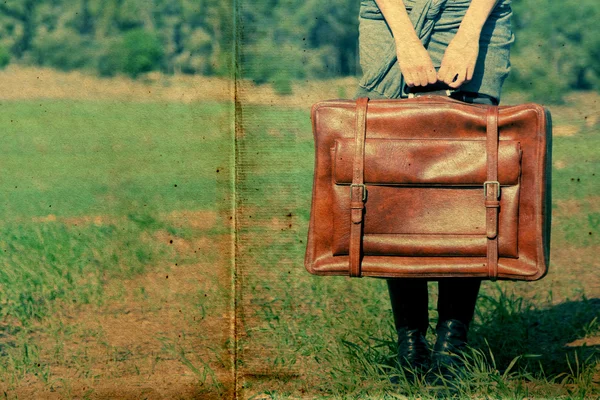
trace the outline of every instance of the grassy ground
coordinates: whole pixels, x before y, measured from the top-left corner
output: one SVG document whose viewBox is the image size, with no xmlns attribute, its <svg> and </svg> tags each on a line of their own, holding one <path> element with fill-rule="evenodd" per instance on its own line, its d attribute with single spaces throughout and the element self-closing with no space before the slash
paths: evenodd
<svg viewBox="0 0 600 400">
<path fill-rule="evenodd" d="M 79 78 L 42 71 L 49 88 L 43 101 L 44 89 L 19 96 L 0 94 L 0 188 L 4 194 L 0 207 L 0 389 L 5 398 L 228 398 L 236 383 L 240 398 L 367 398 L 428 397 L 433 394 L 421 382 L 406 382 L 400 389 L 389 384 L 394 355 L 392 323 L 384 282 L 374 279 L 321 278 L 307 274 L 303 265 L 312 180 L 313 146 L 307 107 L 314 97 L 345 97 L 348 82 L 328 84 L 324 91 L 278 107 L 284 100 L 249 90 L 244 93 L 237 150 L 238 168 L 233 172 L 232 106 L 208 101 L 211 86 L 196 90 L 196 100 L 176 101 L 177 82 L 162 79 L 123 90 L 122 83 L 109 81 L 77 83 Z M 470 338 L 474 348 L 469 377 L 461 383 L 460 395 L 472 397 L 515 398 L 599 398 L 600 288 L 595 250 L 600 249 L 600 196 L 596 173 L 599 162 L 598 95 L 578 95 L 572 99 L 573 107 L 552 107 L 555 121 L 552 268 L 547 278 L 535 283 L 485 283 Z M 232 228 L 237 232 L 238 297 L 236 350 L 233 333 Z M 236 217 L 231 209 L 233 173 L 238 176 Z M 94 89 L 70 97 L 61 80 L 70 86 Z M 435 324 L 435 288 L 432 284 L 431 317 Z M 164 86 L 164 96 L 146 96 L 146 89 L 158 94 Z M 237 358 L 237 381 L 233 382 L 234 354 Z M 102 90 L 105 95 L 94 101 L 93 92 Z"/>
<path fill-rule="evenodd" d="M 0 387 L 7 398 L 193 398 L 210 392 L 215 396 L 226 393 L 232 365 L 230 339 L 232 335 L 231 244 L 232 141 L 229 135 L 231 106 L 213 103 L 192 104 L 54 100 L 5 101 L 0 105 L 1 190 L 4 195 L 0 212 L 0 287 Z"/>
<path fill-rule="evenodd" d="M 391 314 L 384 282 L 376 279 L 355 280 L 342 277 L 310 277 L 302 267 L 307 228 L 313 165 L 312 140 L 307 111 L 285 108 L 246 106 L 243 111 L 244 132 L 239 141 L 239 248 L 238 266 L 242 280 L 239 311 L 241 356 L 239 384 L 243 398 L 362 398 L 437 397 L 422 381 L 406 382 L 401 388 L 393 387 L 387 378 L 400 372 L 393 368 L 394 342 Z M 580 95 L 573 97 L 574 107 L 552 107 L 555 124 L 553 186 L 553 229 L 551 273 L 544 279 L 536 283 L 485 282 L 470 335 L 473 348 L 470 363 L 471 374 L 461 382 L 457 397 L 496 398 L 599 398 L 600 382 L 600 285 L 596 268 L 600 244 L 598 167 L 599 163 L 598 95 Z M 436 286 L 431 283 L 431 326 L 435 324 Z"/>
</svg>

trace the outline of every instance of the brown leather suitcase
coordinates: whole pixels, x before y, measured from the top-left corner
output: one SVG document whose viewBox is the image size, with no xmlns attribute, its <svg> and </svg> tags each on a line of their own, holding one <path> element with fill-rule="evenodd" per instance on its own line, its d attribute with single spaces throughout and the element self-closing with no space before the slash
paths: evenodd
<svg viewBox="0 0 600 400">
<path fill-rule="evenodd" d="M 546 274 L 549 260 L 551 202 L 550 196 L 551 148 L 551 121 L 548 109 L 533 103 L 511 106 L 493 106 L 465 103 L 438 95 L 429 95 L 410 99 L 392 100 L 332 100 L 314 104 L 311 113 L 315 143 L 315 169 L 305 266 L 312 274 L 411 278 L 475 277 L 493 279 L 537 280 Z"/>
</svg>

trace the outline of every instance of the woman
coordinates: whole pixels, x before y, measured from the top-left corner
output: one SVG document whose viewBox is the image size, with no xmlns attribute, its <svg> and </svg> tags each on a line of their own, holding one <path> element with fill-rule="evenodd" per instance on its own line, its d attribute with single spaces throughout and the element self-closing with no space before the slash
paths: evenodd
<svg viewBox="0 0 600 400">
<path fill-rule="evenodd" d="M 509 54 L 510 46 L 514 39 L 510 22 L 512 12 L 509 0 L 361 0 L 359 38 L 361 63 L 363 74 L 356 97 L 385 98 L 405 98 L 409 92 L 446 86 L 453 90 L 452 97 L 467 102 L 498 105 L 500 98 L 502 85 L 510 69 Z M 431 361 L 435 370 L 448 377 L 460 363 L 459 354 L 466 344 L 469 324 L 472 320 L 481 280 L 472 279 L 445 279 L 439 281 L 437 339 L 431 356 L 424 336 L 429 325 L 427 281 L 420 279 L 388 279 L 388 285 L 398 338 L 398 359 L 401 366 L 416 369 L 427 367 Z"/>
</svg>

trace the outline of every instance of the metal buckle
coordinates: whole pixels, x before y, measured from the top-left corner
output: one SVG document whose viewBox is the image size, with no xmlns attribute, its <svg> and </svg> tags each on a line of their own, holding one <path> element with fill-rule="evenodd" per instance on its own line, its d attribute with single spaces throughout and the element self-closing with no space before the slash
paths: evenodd
<svg viewBox="0 0 600 400">
<path fill-rule="evenodd" d="M 362 187 L 363 191 L 362 201 L 364 202 L 366 200 L 367 196 L 367 190 L 365 185 L 363 184 L 352 184 L 350 185 L 351 193 L 351 197 L 352 195 L 352 188 L 355 187 Z"/>
<path fill-rule="evenodd" d="M 484 193 L 484 198 L 487 198 L 488 190 L 488 185 L 493 184 L 497 185 L 496 199 L 499 199 L 500 197 L 500 183 L 497 181 L 486 181 L 483 183 Z"/>
</svg>

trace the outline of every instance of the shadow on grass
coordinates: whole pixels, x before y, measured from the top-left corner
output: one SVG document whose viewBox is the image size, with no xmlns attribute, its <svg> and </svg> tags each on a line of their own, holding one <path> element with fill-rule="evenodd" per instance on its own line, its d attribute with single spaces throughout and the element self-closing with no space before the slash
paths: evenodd
<svg viewBox="0 0 600 400">
<path fill-rule="evenodd" d="M 520 368 L 526 368 L 531 372 L 543 372 L 546 376 L 564 373 L 576 374 L 583 364 L 587 365 L 600 363 L 600 329 L 598 317 L 600 316 L 600 299 L 582 299 L 578 301 L 570 301 L 540 309 L 536 308 L 515 295 L 509 296 L 502 292 L 498 297 L 485 296 L 480 300 L 479 307 L 479 323 L 473 325 L 471 332 L 471 345 L 487 353 L 491 352 L 500 371 L 505 370 L 516 357 L 521 356 Z"/>
</svg>

